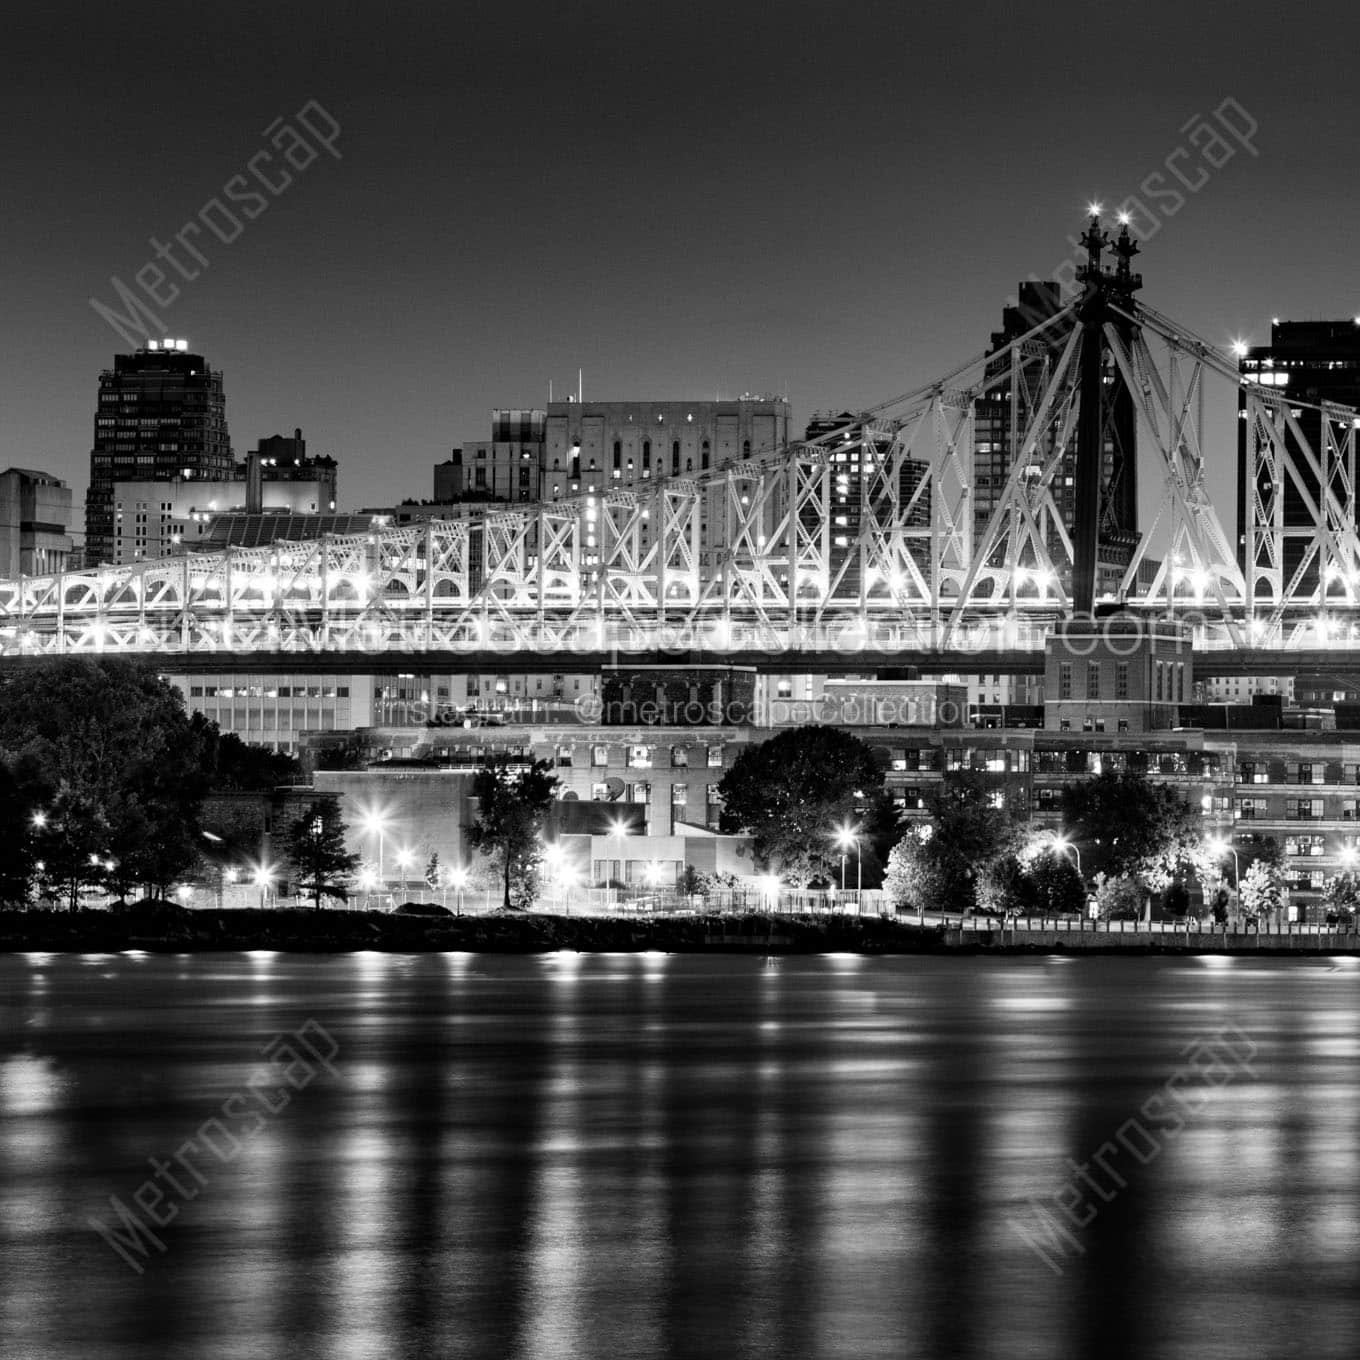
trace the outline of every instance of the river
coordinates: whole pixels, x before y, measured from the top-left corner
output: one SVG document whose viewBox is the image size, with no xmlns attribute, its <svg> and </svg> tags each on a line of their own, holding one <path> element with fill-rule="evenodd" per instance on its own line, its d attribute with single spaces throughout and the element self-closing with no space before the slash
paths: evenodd
<svg viewBox="0 0 1360 1360">
<path fill-rule="evenodd" d="M 0 955 L 0 1354 L 20 1360 L 357 1360 L 426 1357 L 678 1357 L 1175 1358 L 1354 1357 L 1360 1341 L 1360 969 L 1353 960 L 542 955 L 252 955 Z"/>
</svg>

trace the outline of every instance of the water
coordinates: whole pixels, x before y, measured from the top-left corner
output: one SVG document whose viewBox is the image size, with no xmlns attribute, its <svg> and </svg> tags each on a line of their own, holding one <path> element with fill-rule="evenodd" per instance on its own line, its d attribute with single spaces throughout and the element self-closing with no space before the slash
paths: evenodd
<svg viewBox="0 0 1360 1360">
<path fill-rule="evenodd" d="M 1354 1357 L 1360 1332 L 1360 971 L 1347 961 L 745 958 L 600 955 L 307 957 L 261 955 L 0 957 L 0 1354 L 20 1360 L 435 1357 L 1113 1357 Z M 151 1223 L 133 1198 L 150 1176 L 143 1200 L 170 1222 L 124 1258 L 89 1223 L 117 1223 L 110 1195 Z M 338 1044 L 333 1075 L 315 1060 L 263 1057 L 260 1048 L 287 1031 Z M 1187 1068 L 1187 1043 L 1221 1033 L 1213 1065 Z M 1041 1234 L 1035 1203 L 1070 1232 Z"/>
</svg>

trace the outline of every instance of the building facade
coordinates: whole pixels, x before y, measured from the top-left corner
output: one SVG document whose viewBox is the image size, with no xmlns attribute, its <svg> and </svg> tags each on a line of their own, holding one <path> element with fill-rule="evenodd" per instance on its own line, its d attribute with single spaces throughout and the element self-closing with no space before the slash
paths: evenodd
<svg viewBox="0 0 1360 1360">
<path fill-rule="evenodd" d="M 0 578 L 12 580 L 19 576 L 54 574 L 66 569 L 72 552 L 71 530 L 73 512 L 71 488 L 63 481 L 44 472 L 11 467 L 0 475 Z"/>
<path fill-rule="evenodd" d="M 789 441 L 789 405 L 782 397 L 748 396 L 732 401 L 552 402 L 548 406 L 541 470 L 541 497 L 546 501 L 644 488 L 657 478 L 696 476 L 786 447 Z M 726 534 L 719 515 L 720 493 L 716 489 L 707 497 L 700 532 L 700 558 L 710 570 Z M 651 530 L 643 528 L 640 539 L 645 550 Z"/>
<path fill-rule="evenodd" d="M 1313 404 L 1332 403 L 1360 410 L 1360 318 L 1331 321 L 1272 321 L 1270 344 L 1239 350 L 1239 372 L 1244 383 L 1266 388 L 1286 397 Z M 1268 502 L 1272 495 L 1283 496 L 1283 572 L 1286 583 L 1293 577 L 1316 537 L 1315 517 L 1307 502 L 1318 500 L 1318 483 L 1292 429 L 1285 431 L 1285 441 L 1303 486 L 1288 478 L 1282 486 L 1253 488 L 1247 485 L 1247 439 L 1245 397 L 1239 395 L 1237 517 L 1239 562 L 1250 576 L 1245 558 L 1247 517 L 1256 494 Z M 1292 416 L 1315 453 L 1319 448 L 1321 412 L 1292 406 Z M 1300 582 L 1305 589 L 1317 585 L 1316 562 L 1305 568 Z"/>
<path fill-rule="evenodd" d="M 117 482 L 167 481 L 173 479 L 229 480 L 233 474 L 233 461 L 227 425 L 222 373 L 209 368 L 203 355 L 189 352 L 186 340 L 151 341 L 131 355 L 115 355 L 114 367 L 100 374 L 86 513 L 85 564 L 114 563 L 119 524 L 114 487 Z M 136 537 L 134 524 L 127 519 L 122 526 Z"/>
</svg>

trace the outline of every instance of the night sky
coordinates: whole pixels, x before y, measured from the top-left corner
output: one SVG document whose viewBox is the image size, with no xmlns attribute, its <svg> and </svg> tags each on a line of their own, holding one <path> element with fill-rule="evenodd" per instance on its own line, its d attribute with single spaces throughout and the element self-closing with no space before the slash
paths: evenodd
<svg viewBox="0 0 1360 1360">
<path fill-rule="evenodd" d="M 226 374 L 230 431 L 239 455 L 263 435 L 303 426 L 311 450 L 338 457 L 342 508 L 430 495 L 430 467 L 460 441 L 487 437 L 491 407 L 537 405 L 572 388 L 582 367 L 587 398 L 700 398 L 787 389 L 799 427 L 813 409 L 869 406 L 943 373 L 983 348 L 1019 278 L 1048 275 L 1069 256 L 1085 202 L 1139 195 L 1152 212 L 1143 297 L 1215 343 L 1266 338 L 1270 320 L 1360 313 L 1355 249 L 1357 92 L 1350 61 L 1360 30 L 1354 4 L 954 4 L 592 5 L 388 4 L 86 5 L 9 11 L 0 50 L 4 187 L 0 375 L 0 463 L 50 468 L 85 493 L 98 371 L 127 346 L 90 307 L 154 258 L 149 237 L 167 241 L 268 144 L 265 128 L 315 100 L 340 123 L 339 159 L 320 154 L 229 243 L 198 237 L 207 265 L 159 315 Z M 1232 98 L 1260 128 L 1214 169 L 1181 127 Z M 1209 179 L 1169 217 L 1139 188 L 1181 146 L 1186 176 Z"/>
</svg>

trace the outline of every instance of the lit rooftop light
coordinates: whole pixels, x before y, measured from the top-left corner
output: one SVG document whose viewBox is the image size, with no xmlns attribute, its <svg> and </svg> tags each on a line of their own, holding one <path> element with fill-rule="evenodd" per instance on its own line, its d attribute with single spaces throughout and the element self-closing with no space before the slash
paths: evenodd
<svg viewBox="0 0 1360 1360">
<path fill-rule="evenodd" d="M 1246 357 L 1248 350 L 1248 345 L 1243 339 L 1235 339 L 1231 346 L 1233 355 L 1239 359 Z"/>
</svg>

